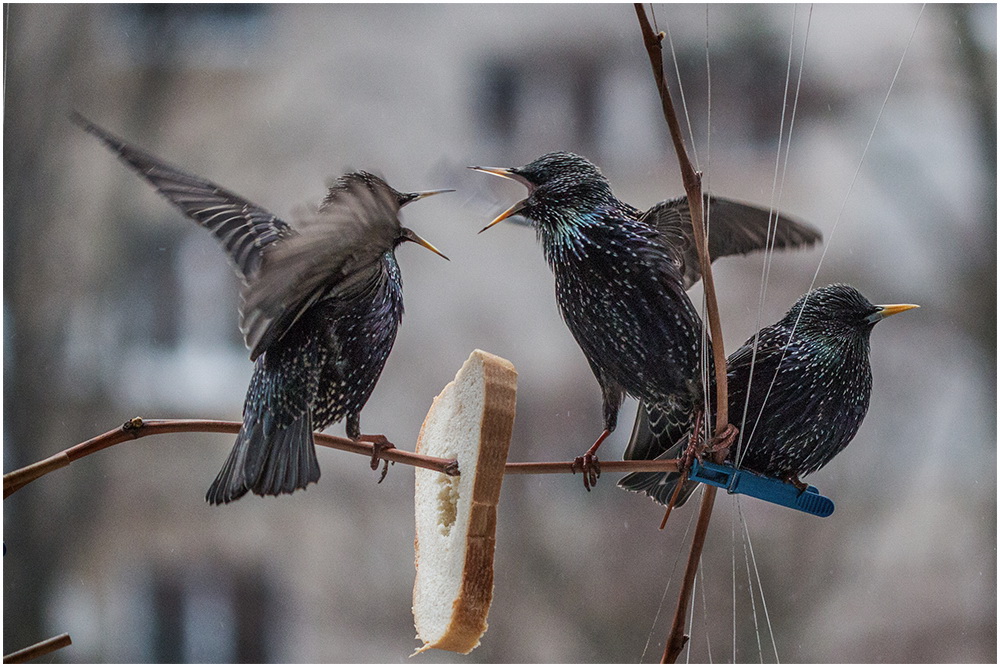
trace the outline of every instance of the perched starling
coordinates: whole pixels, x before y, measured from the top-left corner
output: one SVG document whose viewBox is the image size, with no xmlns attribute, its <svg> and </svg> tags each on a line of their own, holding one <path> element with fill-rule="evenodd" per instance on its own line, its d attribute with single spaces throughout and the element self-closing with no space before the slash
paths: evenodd
<svg viewBox="0 0 1000 667">
<path fill-rule="evenodd" d="M 186 215 L 208 230 L 221 242 L 244 285 L 241 296 L 241 330 L 256 366 L 244 404 L 242 427 L 227 461 L 206 495 L 211 504 L 229 503 L 250 491 L 260 496 L 290 493 L 320 479 L 312 432 L 345 419 L 349 438 L 360 439 L 359 416 L 375 385 L 394 342 L 403 311 L 400 271 L 393 251 L 404 241 L 413 241 L 444 257 L 429 243 L 399 223 L 398 212 L 405 204 L 442 191 L 399 193 L 378 177 L 365 172 L 348 173 L 330 186 L 326 199 L 294 228 L 266 210 L 210 182 L 185 173 L 128 144 L 76 114 L 72 119 L 98 138 Z M 391 447 L 383 436 L 366 436 Z"/>
<path fill-rule="evenodd" d="M 555 278 L 556 297 L 562 316 L 583 351 L 601 387 L 603 398 L 604 432 L 578 462 L 588 489 L 599 473 L 594 452 L 615 427 L 620 406 L 625 393 L 651 403 L 693 413 L 701 398 L 700 378 L 701 320 L 684 289 L 700 276 L 692 244 L 687 203 L 683 198 L 660 203 L 644 214 L 613 196 L 609 183 L 596 166 L 581 156 L 560 152 L 545 155 L 520 168 L 471 168 L 517 181 L 528 187 L 528 196 L 497 217 L 488 227 L 517 214 L 533 224 Z M 721 212 L 718 220 L 713 219 L 714 251 L 720 255 L 741 253 L 763 247 L 767 236 L 768 212 L 727 200 L 712 199 Z M 804 226 L 786 221 L 779 229 L 778 246 L 814 242 L 819 233 Z"/>
<path fill-rule="evenodd" d="M 741 429 L 740 436 L 728 455 L 727 462 L 757 473 L 787 481 L 804 488 L 799 477 L 819 470 L 848 445 L 859 429 L 868 408 L 872 383 L 869 355 L 870 332 L 876 323 L 889 316 L 918 306 L 910 305 L 873 305 L 851 286 L 837 284 L 812 290 L 798 300 L 780 321 L 759 331 L 728 358 L 729 420 Z M 629 459 L 677 458 L 684 452 L 691 436 L 686 417 L 649 404 L 641 408 L 624 458 Z M 679 473 L 631 473 L 618 483 L 626 489 L 645 493 L 664 505 L 669 502 L 680 477 Z M 680 491 L 676 505 L 682 504 L 698 484 L 691 481 Z"/>
</svg>

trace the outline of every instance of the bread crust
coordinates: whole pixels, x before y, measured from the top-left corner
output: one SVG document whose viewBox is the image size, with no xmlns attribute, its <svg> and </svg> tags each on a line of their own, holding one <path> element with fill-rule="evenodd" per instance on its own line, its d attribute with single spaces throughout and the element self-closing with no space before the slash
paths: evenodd
<svg viewBox="0 0 1000 667">
<path fill-rule="evenodd" d="M 461 475 L 474 474 L 471 505 L 466 515 L 456 517 L 456 521 L 467 522 L 468 529 L 465 533 L 465 556 L 458 593 L 452 603 L 452 613 L 445 632 L 439 637 L 421 636 L 421 605 L 429 603 L 420 599 L 419 578 L 421 559 L 442 558 L 446 555 L 421 550 L 419 516 L 415 541 L 415 562 L 418 573 L 418 580 L 415 584 L 413 608 L 418 637 L 425 643 L 416 653 L 432 648 L 467 653 L 475 648 L 488 627 L 487 618 L 493 591 L 493 566 L 498 505 L 516 409 L 516 370 L 509 360 L 475 349 L 456 377 L 456 381 L 469 364 L 482 364 L 483 406 L 479 426 L 480 438 L 477 461 L 472 471 L 459 466 Z M 445 416 L 437 414 L 445 396 L 456 390 L 453 381 L 435 399 L 421 429 L 416 449 L 418 453 L 441 455 L 433 450 L 437 444 L 426 441 L 428 424 Z M 418 480 L 416 506 L 419 510 L 432 502 L 425 497 L 421 503 L 420 492 L 428 493 L 428 486 Z M 418 470 L 418 474 L 434 476 L 442 474 L 427 470 Z"/>
</svg>

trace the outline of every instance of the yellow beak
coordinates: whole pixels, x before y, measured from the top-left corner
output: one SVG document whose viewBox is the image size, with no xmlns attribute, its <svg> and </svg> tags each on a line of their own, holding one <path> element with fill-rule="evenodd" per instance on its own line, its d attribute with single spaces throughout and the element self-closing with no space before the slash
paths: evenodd
<svg viewBox="0 0 1000 667">
<path fill-rule="evenodd" d="M 512 174 L 509 168 L 485 167 L 475 166 L 471 166 L 468 168 L 474 170 L 512 180 L 519 180 L 516 176 Z"/>
<path fill-rule="evenodd" d="M 879 313 L 882 319 L 889 316 L 912 309 L 919 308 L 919 306 L 914 304 L 893 304 L 891 305 L 886 305 L 878 306 L 880 309 Z"/>
<path fill-rule="evenodd" d="M 470 169 L 516 181 L 526 186 L 529 191 L 529 196 L 536 186 L 523 177 L 516 173 L 512 172 L 510 168 L 483 167 L 475 166 L 469 166 Z M 485 227 L 478 232 L 479 234 L 500 222 L 518 213 L 525 205 L 525 199 L 512 206 L 501 214 Z"/>
<path fill-rule="evenodd" d="M 457 190 L 451 189 L 441 189 L 437 190 L 433 190 L 423 191 L 411 193 L 414 201 L 435 195 L 445 193 L 454 192 Z"/>
<path fill-rule="evenodd" d="M 874 324 L 894 314 L 920 307 L 912 304 L 893 304 L 891 305 L 879 305 L 875 307 L 879 309 L 866 318 L 869 323 Z"/>
<path fill-rule="evenodd" d="M 405 240 L 413 242 L 424 247 L 445 259 L 450 261 L 449 258 L 442 253 L 434 246 L 411 230 L 407 228 L 403 228 L 402 232 L 402 236 Z"/>
<path fill-rule="evenodd" d="M 500 222 L 518 213 L 525 205 L 525 201 L 523 200 L 518 202 L 502 213 L 486 226 L 477 233 L 481 233 Z"/>
</svg>

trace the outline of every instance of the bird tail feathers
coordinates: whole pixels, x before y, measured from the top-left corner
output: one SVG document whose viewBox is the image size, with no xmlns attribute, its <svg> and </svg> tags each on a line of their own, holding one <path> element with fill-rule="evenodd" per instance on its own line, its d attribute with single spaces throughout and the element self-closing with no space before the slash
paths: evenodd
<svg viewBox="0 0 1000 667">
<path fill-rule="evenodd" d="M 645 472 L 635 472 L 625 476 L 618 482 L 619 486 L 629 491 L 646 494 L 655 501 L 663 505 L 668 504 L 681 477 L 679 473 Z M 684 482 L 674 507 L 681 507 L 692 494 L 697 487 L 699 482 Z"/>
<path fill-rule="evenodd" d="M 306 488 L 309 483 L 318 481 L 320 472 L 312 436 L 311 414 L 307 411 L 286 427 L 275 427 L 269 416 L 246 419 L 230 454 L 206 495 L 207 502 L 214 505 L 224 504 L 237 500 L 249 491 L 261 496 L 287 494 Z"/>
</svg>

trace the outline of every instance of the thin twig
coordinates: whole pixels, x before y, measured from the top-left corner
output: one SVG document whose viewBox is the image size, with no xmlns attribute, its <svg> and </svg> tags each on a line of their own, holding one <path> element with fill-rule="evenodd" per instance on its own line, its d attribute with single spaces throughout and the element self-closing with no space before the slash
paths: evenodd
<svg viewBox="0 0 1000 667">
<path fill-rule="evenodd" d="M 212 420 L 147 420 L 137 417 L 116 428 L 40 461 L 4 475 L 4 498 L 31 482 L 80 458 L 120 443 L 148 436 L 188 432 L 237 433 L 241 426 L 240 422 Z M 430 469 L 452 476 L 459 475 L 457 460 L 430 457 L 394 448 L 381 451 L 380 457 L 390 461 Z M 677 461 L 672 459 L 644 461 L 610 461 L 601 463 L 602 472 L 677 472 Z M 532 474 L 573 473 L 573 461 L 559 462 L 519 462 L 507 463 L 506 474 Z M 373 447 L 371 443 L 316 433 L 314 437 L 315 444 L 371 457 Z"/>
<path fill-rule="evenodd" d="M 676 152 L 690 210 L 693 229 L 704 285 L 708 323 L 711 336 L 716 380 L 716 435 L 721 435 L 728 424 L 728 390 L 726 380 L 726 361 L 720 320 L 710 257 L 704 231 L 704 215 L 700 173 L 695 171 L 688 157 L 663 69 L 661 40 L 662 36 L 654 33 L 641 3 L 634 6 L 661 101 L 662 108 Z M 716 493 L 715 487 L 709 487 L 703 496 L 695 531 L 674 618 L 661 662 L 675 662 L 688 638 L 684 633 L 686 613 L 705 540 Z"/>
<path fill-rule="evenodd" d="M 666 459 L 664 460 L 644 460 L 600 461 L 600 472 L 676 472 L 678 468 L 678 459 Z M 572 468 L 575 462 L 569 461 L 563 462 L 507 462 L 505 470 L 505 475 L 532 474 L 573 473 Z"/>
<path fill-rule="evenodd" d="M 195 432 L 238 433 L 241 426 L 240 422 L 209 420 L 147 420 L 137 417 L 117 428 L 67 449 L 41 461 L 4 475 L 4 499 L 25 485 L 52 471 L 66 466 L 78 459 L 116 444 L 148 436 L 172 433 Z M 424 456 L 403 450 L 393 448 L 381 450 L 379 456 L 386 460 L 430 469 L 453 476 L 459 474 L 457 460 Z M 329 435 L 316 433 L 313 438 L 316 444 L 344 451 L 360 454 L 371 457 L 373 453 L 373 444 Z"/>
<path fill-rule="evenodd" d="M 694 170 L 687 153 L 683 140 L 680 127 L 665 78 L 662 62 L 661 37 L 653 32 L 641 3 L 636 3 L 635 8 L 661 100 L 661 104 L 679 162 L 682 179 L 687 197 L 705 292 L 707 313 L 715 366 L 717 407 L 716 412 L 716 433 L 721 434 L 722 430 L 728 423 L 728 392 L 726 380 L 726 362 L 722 339 L 722 332 L 711 262 L 704 230 L 704 210 L 701 186 L 701 173 Z"/>
<path fill-rule="evenodd" d="M 3 658 L 3 663 L 24 663 L 38 658 L 70 645 L 72 642 L 69 633 L 64 633 L 6 655 Z"/>
</svg>

